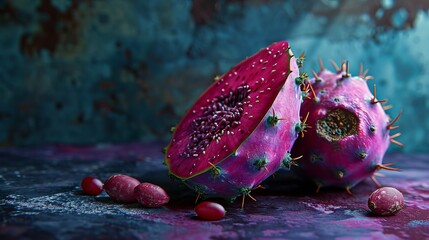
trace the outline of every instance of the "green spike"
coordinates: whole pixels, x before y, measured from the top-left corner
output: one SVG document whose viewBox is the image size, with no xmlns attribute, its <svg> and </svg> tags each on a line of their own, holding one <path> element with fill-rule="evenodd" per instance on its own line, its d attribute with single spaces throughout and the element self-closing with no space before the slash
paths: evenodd
<svg viewBox="0 0 429 240">
<path fill-rule="evenodd" d="M 304 133 L 308 131 L 306 131 L 307 128 L 311 128 L 311 126 L 310 126 L 306 123 L 308 119 L 309 115 L 309 111 L 303 121 L 298 122 L 295 126 L 295 131 L 297 132 L 301 132 L 301 136 L 302 138 L 304 137 Z"/>
<path fill-rule="evenodd" d="M 243 194 L 247 195 L 251 193 L 252 188 L 250 187 L 241 187 L 243 188 L 239 188 L 241 189 L 239 190 L 241 194 Z"/>
<path fill-rule="evenodd" d="M 198 192 L 198 198 L 200 199 L 204 199 L 205 197 L 205 192 L 204 190 L 208 187 L 199 184 L 195 184 L 197 185 L 194 185 L 193 189 L 197 194 Z"/>
<path fill-rule="evenodd" d="M 280 120 L 283 120 L 277 116 L 273 107 L 272 114 L 273 115 L 268 116 L 267 119 L 267 124 L 270 126 L 276 126 Z"/>
<path fill-rule="evenodd" d="M 281 167 L 286 167 L 290 168 L 290 166 L 292 159 L 290 152 L 289 151 L 285 154 L 287 155 L 283 158 L 281 165 Z"/>
<path fill-rule="evenodd" d="M 309 94 L 310 95 L 308 91 L 301 91 L 301 97 L 303 101 L 305 99 L 308 98 Z"/>
<path fill-rule="evenodd" d="M 211 173 L 213 178 L 215 178 L 221 174 L 222 173 L 222 169 L 220 167 L 213 165 L 212 164 L 212 168 Z"/>
<path fill-rule="evenodd" d="M 286 167 L 290 169 L 293 166 L 298 166 L 298 165 L 295 161 L 299 159 L 303 157 L 301 156 L 296 158 L 292 158 L 291 153 L 288 151 L 286 155 L 283 159 L 281 165 L 281 167 Z"/>
<path fill-rule="evenodd" d="M 295 78 L 295 83 L 298 85 L 302 85 L 307 78 L 308 80 L 308 74 L 304 72 L 301 72 L 299 76 Z"/>
<path fill-rule="evenodd" d="M 266 168 L 266 167 L 268 163 L 268 161 L 266 157 L 264 155 L 264 158 L 255 160 L 255 161 L 253 165 L 259 170 L 263 169 L 261 168 Z"/>
<path fill-rule="evenodd" d="M 303 68 L 302 67 L 305 60 L 305 55 L 303 51 L 300 56 L 296 59 L 297 64 L 299 68 Z"/>
<path fill-rule="evenodd" d="M 364 159 L 368 156 L 367 155 L 365 152 L 360 152 L 359 154 L 359 158 Z"/>
<path fill-rule="evenodd" d="M 166 146 L 162 148 L 162 152 L 164 155 L 167 151 L 168 150 L 168 146 Z"/>
<path fill-rule="evenodd" d="M 171 126 L 169 131 L 171 132 L 169 133 L 173 133 L 175 130 L 175 126 L 172 127 Z"/>
<path fill-rule="evenodd" d="M 267 117 L 267 121 L 268 125 L 272 126 L 276 126 L 277 125 L 279 120 L 280 120 L 276 115 L 272 115 L 271 117 L 271 115 Z"/>
</svg>

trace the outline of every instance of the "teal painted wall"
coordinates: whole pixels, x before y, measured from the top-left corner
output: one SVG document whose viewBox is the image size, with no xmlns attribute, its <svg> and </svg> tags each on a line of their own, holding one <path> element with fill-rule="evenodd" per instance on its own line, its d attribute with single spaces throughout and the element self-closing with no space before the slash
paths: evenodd
<svg viewBox="0 0 429 240">
<path fill-rule="evenodd" d="M 426 152 L 429 140 L 426 136 L 429 128 L 427 117 L 429 110 L 429 54 L 425 47 L 429 41 L 429 2 L 425 0 L 316 0 L 312 1 L 248 0 L 144 0 L 140 1 L 52 0 L 0 0 L 0 145 L 35 145 L 53 143 L 87 144 L 100 142 L 167 141 L 169 137 L 168 129 L 179 121 L 186 110 L 213 79 L 246 57 L 272 42 L 284 39 L 289 40 L 296 54 L 305 51 L 307 58 L 305 70 L 317 69 L 319 55 L 327 66 L 331 58 L 338 62 L 344 59 L 350 61 L 352 73 L 357 74 L 360 62 L 369 69 L 369 74 L 376 78 L 368 84 L 377 83 L 378 96 L 388 99 L 394 108 L 388 111 L 393 117 L 402 110 L 403 114 L 399 122 L 402 135 L 399 140 L 406 144 L 404 148 L 393 146 L 389 151 Z"/>
</svg>

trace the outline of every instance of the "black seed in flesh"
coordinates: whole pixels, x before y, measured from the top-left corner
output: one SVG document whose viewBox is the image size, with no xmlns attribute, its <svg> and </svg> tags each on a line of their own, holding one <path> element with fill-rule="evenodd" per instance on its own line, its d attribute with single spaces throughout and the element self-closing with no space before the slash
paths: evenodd
<svg viewBox="0 0 429 240">
<path fill-rule="evenodd" d="M 243 106 L 249 104 L 250 102 L 246 100 L 252 91 L 249 86 L 246 84 L 238 87 L 233 92 L 232 90 L 225 94 L 207 101 L 207 105 L 201 108 L 204 115 L 193 120 L 192 127 L 192 133 L 190 137 L 191 140 L 186 149 L 181 155 L 185 157 L 198 157 L 209 145 L 213 140 L 220 141 L 223 134 L 227 133 L 231 134 L 232 130 L 241 124 L 240 120 L 244 111 Z"/>
</svg>

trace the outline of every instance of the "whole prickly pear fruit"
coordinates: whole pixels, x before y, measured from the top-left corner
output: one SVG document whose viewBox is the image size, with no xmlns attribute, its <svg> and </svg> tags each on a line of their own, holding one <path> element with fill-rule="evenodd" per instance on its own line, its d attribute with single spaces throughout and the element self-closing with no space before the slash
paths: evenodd
<svg viewBox="0 0 429 240">
<path fill-rule="evenodd" d="M 265 179 L 278 169 L 287 151 L 291 149 L 293 143 L 297 137 L 295 126 L 300 123 L 299 112 L 301 100 L 300 85 L 294 82 L 299 73 L 296 60 L 291 51 L 288 42 L 281 41 L 267 47 L 232 68 L 222 76 L 216 78 L 214 83 L 203 93 L 174 130 L 172 138 L 166 150 L 165 161 L 171 175 L 182 180 L 185 184 L 197 192 L 198 196 L 231 198 L 231 200 L 238 196 L 246 196 Z"/>
<path fill-rule="evenodd" d="M 332 186 L 345 188 L 349 193 L 351 188 L 366 178 L 371 177 L 379 185 L 373 176 L 378 169 L 397 170 L 382 164 L 383 157 L 391 141 L 400 145 L 402 145 L 393 138 L 399 134 L 389 136 L 390 129 L 397 128 L 393 126 L 399 116 L 391 122 L 382 105 L 385 100 L 377 100 L 374 86 L 374 95 L 369 89 L 366 81 L 372 78 L 361 71 L 360 76 L 352 77 L 348 71 L 348 63 L 343 63 L 341 69 L 333 62 L 337 72 L 333 73 L 323 67 L 323 63 L 321 61 L 321 70 L 318 74 L 313 71 L 315 77 L 306 81 L 308 85 L 304 87 L 308 92 L 308 97 L 303 102 L 301 109 L 301 116 L 307 115 L 306 124 L 311 127 L 307 131 L 304 137 L 300 138 L 295 142 L 291 154 L 295 156 L 302 156 L 302 158 L 290 165 L 293 172 L 300 176 L 312 179 L 318 186 L 317 191 L 323 186 Z"/>
</svg>

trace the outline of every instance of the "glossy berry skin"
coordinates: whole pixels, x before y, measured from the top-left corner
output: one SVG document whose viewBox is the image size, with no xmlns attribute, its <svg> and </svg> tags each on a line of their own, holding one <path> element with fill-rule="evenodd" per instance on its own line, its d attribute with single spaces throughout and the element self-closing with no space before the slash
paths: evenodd
<svg viewBox="0 0 429 240">
<path fill-rule="evenodd" d="M 389 216 L 394 215 L 401 210 L 404 206 L 404 198 L 402 193 L 396 189 L 391 187 L 383 187 L 374 191 L 370 196 L 368 200 L 368 206 L 372 212 L 377 215 L 384 216 Z"/>
<path fill-rule="evenodd" d="M 140 184 L 140 181 L 132 177 L 125 175 L 119 174 L 111 176 L 108 180 L 107 179 L 104 185 L 104 188 L 107 194 L 114 200 L 118 202 L 125 203 L 132 203 L 136 202 L 136 199 L 134 195 L 134 188 Z"/>
<path fill-rule="evenodd" d="M 166 193 L 164 189 L 157 185 L 145 182 L 137 186 L 134 190 L 134 194 L 137 200 L 141 205 L 145 207 L 156 208 L 160 207 L 168 203 L 170 198 L 168 194 Z"/>
<path fill-rule="evenodd" d="M 82 180 L 81 185 L 83 192 L 88 195 L 95 196 L 96 196 L 102 193 L 103 189 L 103 185 L 102 181 L 94 177 L 88 176 Z"/>
<path fill-rule="evenodd" d="M 224 217 L 226 212 L 223 206 L 219 204 L 214 202 L 205 201 L 200 203 L 194 209 L 198 217 L 205 220 L 211 221 L 215 221 L 219 220 Z"/>
</svg>

